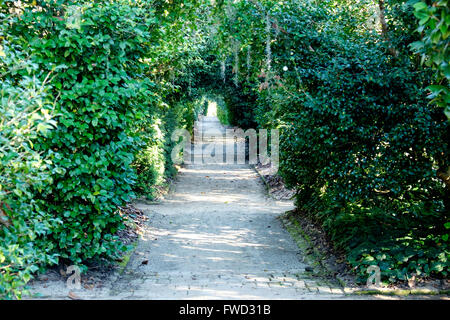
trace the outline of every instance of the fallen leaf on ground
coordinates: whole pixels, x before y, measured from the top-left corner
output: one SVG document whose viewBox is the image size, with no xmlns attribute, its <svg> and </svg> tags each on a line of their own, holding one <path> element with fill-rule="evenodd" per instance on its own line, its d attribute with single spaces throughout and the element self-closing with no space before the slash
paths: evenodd
<svg viewBox="0 0 450 320">
<path fill-rule="evenodd" d="M 68 297 L 73 300 L 82 300 L 80 297 L 71 291 L 68 293 Z"/>
</svg>

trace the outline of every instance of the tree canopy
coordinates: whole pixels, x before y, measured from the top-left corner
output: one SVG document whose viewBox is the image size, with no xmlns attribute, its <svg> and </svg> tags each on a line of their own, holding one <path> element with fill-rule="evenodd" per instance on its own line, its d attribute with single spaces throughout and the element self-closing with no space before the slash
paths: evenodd
<svg viewBox="0 0 450 320">
<path fill-rule="evenodd" d="M 116 232 L 124 228 L 124 219 L 119 208 L 139 196 L 153 197 L 156 189 L 176 173 L 170 155 L 175 143 L 170 138 L 176 128 L 185 128 L 192 131 L 194 120 L 205 111 L 204 95 L 218 95 L 223 102 L 219 116 L 235 126 L 246 128 L 281 129 L 280 174 L 288 186 L 296 191 L 297 210 L 322 225 L 334 246 L 345 254 L 347 262 L 363 280 L 370 265 L 378 265 L 386 281 L 403 281 L 414 275 L 421 277 L 448 277 L 449 268 L 450 156 L 449 30 L 450 20 L 448 1 L 356 0 L 239 0 L 168 1 L 148 0 L 131 1 L 121 0 L 2 0 L 0 4 L 0 288 L 0 297 L 17 298 L 33 275 L 49 266 L 65 261 L 83 266 L 92 261 L 113 260 L 125 249 Z"/>
</svg>

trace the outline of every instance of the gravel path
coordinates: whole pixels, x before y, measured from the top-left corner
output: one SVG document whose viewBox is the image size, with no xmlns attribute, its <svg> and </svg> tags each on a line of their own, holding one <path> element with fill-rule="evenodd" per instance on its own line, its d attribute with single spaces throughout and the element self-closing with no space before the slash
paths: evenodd
<svg viewBox="0 0 450 320">
<path fill-rule="evenodd" d="M 343 291 L 315 281 L 304 272 L 306 266 L 302 261 L 302 256 L 296 244 L 277 218 L 280 214 L 293 208 L 293 203 L 284 201 L 276 201 L 266 196 L 264 186 L 255 171 L 248 165 L 226 164 L 195 164 L 185 165 L 180 171 L 171 193 L 159 204 L 136 204 L 149 216 L 148 229 L 136 249 L 123 273 L 106 280 L 101 287 L 73 291 L 79 298 L 114 299 L 314 299 L 345 298 Z M 46 289 L 40 284 L 33 288 L 33 293 L 40 292 L 44 298 L 67 298 L 68 290 L 59 279 L 59 286 L 48 282 Z M 205 134 L 225 131 L 216 117 L 204 117 L 201 123 Z M 197 150 L 194 157 L 200 157 Z M 227 145 L 234 142 L 226 141 Z"/>
<path fill-rule="evenodd" d="M 142 299 L 278 299 L 286 298 L 295 299 L 328 298 L 332 294 L 329 286 L 321 286 L 303 273 L 305 268 L 299 249 L 277 218 L 282 213 L 293 208 L 292 202 L 275 201 L 266 196 L 265 189 L 255 171 L 247 165 L 227 164 L 199 164 L 195 163 L 184 167 L 180 172 L 174 186 L 174 190 L 160 205 L 151 205 L 139 204 L 137 207 L 149 215 L 150 226 L 145 241 L 141 241 L 122 278 L 114 284 L 113 292 L 122 295 L 132 287 L 133 293 L 127 297 Z M 209 135 L 215 132 L 225 132 L 216 117 L 204 117 L 202 123 L 204 134 Z M 221 153 L 216 151 L 216 156 L 220 157 Z M 226 141 L 227 145 L 235 141 Z M 339 290 L 334 291 L 339 297 Z"/>
</svg>

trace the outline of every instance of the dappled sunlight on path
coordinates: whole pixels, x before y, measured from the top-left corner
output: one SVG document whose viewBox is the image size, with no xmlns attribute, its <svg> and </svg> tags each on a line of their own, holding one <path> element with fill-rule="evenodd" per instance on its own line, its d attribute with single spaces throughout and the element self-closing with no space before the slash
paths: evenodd
<svg viewBox="0 0 450 320">
<path fill-rule="evenodd" d="M 317 298 L 320 285 L 304 274 L 305 266 L 298 248 L 277 218 L 280 214 L 293 208 L 292 201 L 275 201 L 267 197 L 263 185 L 255 171 L 249 165 L 227 164 L 205 164 L 196 162 L 181 169 L 170 195 L 158 205 L 137 204 L 150 216 L 149 227 L 143 241 L 139 245 L 122 278 L 115 286 L 114 291 L 118 294 L 124 294 L 124 290 L 132 291 L 130 297 L 144 299 L 265 299 L 288 298 L 296 299 Z M 208 116 L 202 117 L 202 123 L 196 129 L 202 128 L 203 134 L 208 135 L 212 132 L 224 132 L 225 130 L 214 115 L 214 108 L 210 104 Z M 325 284 L 325 295 L 343 296 L 341 292 L 334 292 Z M 225 144 L 234 144 L 233 140 L 222 139 Z M 203 156 L 194 153 L 194 158 Z M 209 138 L 204 144 L 211 143 Z"/>
</svg>

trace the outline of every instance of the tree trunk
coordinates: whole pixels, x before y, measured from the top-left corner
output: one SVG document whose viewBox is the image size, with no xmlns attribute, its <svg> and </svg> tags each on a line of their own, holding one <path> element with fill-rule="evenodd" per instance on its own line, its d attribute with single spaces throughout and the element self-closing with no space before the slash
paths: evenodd
<svg viewBox="0 0 450 320">
<path fill-rule="evenodd" d="M 385 5 L 384 0 L 378 0 L 379 13 L 379 17 L 381 26 L 381 32 L 383 37 L 384 37 L 388 44 L 388 50 L 390 54 L 396 57 L 398 54 L 397 50 L 393 47 L 390 38 L 389 39 L 388 28 L 387 23 L 385 17 Z"/>
<path fill-rule="evenodd" d="M 443 198 L 444 204 L 446 209 L 450 212 L 450 167 L 448 167 L 446 172 L 444 171 L 438 171 L 437 176 L 443 181 L 446 186 L 447 192 L 444 196 L 444 200 Z"/>
</svg>

